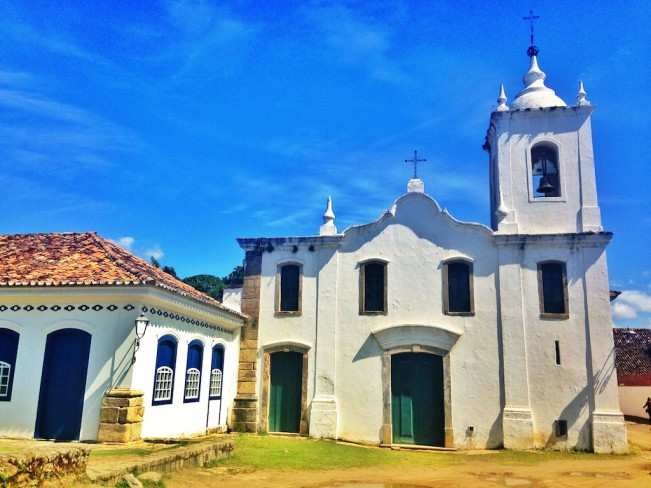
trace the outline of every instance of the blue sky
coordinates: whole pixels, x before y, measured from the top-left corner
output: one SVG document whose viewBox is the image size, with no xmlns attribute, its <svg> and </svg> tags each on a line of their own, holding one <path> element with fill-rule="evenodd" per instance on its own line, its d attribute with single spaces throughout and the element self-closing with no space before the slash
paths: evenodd
<svg viewBox="0 0 651 488">
<path fill-rule="evenodd" d="M 184 276 L 197 273 L 225 274 L 243 258 L 234 238 L 241 236 L 315 234 L 327 195 L 333 196 L 339 229 L 374 219 L 403 191 L 410 172 L 402 161 L 417 147 L 429 160 L 420 171 L 430 194 L 460 219 L 488 223 L 487 156 L 480 148 L 501 80 L 511 98 L 521 87 L 521 77 L 527 67 L 528 26 L 520 19 L 532 7 L 541 15 L 537 30 L 540 61 L 548 82 L 567 103 L 574 102 L 578 80 L 582 78 L 595 107 L 593 128 L 600 198 L 605 227 L 616 235 L 608 251 L 611 285 L 625 292 L 614 311 L 617 323 L 651 326 L 651 211 L 649 158 L 651 85 L 649 62 L 651 3 L 643 1 L 595 2 L 331 2 L 166 0 L 146 2 L 52 2 L 4 0 L 0 5 L 0 181 L 5 192 L 0 202 L 0 233 L 92 230 L 123 243 L 142 256 L 156 255 Z"/>
</svg>

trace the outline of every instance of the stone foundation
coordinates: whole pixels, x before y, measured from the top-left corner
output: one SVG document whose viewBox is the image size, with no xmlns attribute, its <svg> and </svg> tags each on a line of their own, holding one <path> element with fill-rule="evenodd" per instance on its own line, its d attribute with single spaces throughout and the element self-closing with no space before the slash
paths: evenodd
<svg viewBox="0 0 651 488">
<path fill-rule="evenodd" d="M 98 442 L 117 443 L 125 443 L 140 440 L 141 436 L 142 421 L 144 413 L 143 398 L 143 392 L 126 388 L 116 388 L 106 393 L 103 399 L 100 414 L 100 425 L 98 435 Z"/>
<path fill-rule="evenodd" d="M 534 429 L 532 413 L 530 409 L 517 408 L 511 407 L 505 407 L 503 411 L 503 433 L 504 447 L 508 449 L 530 449 L 534 447 Z"/>
<path fill-rule="evenodd" d="M 624 417 L 621 412 L 613 412 L 595 411 L 592 415 L 592 427 L 593 447 L 594 453 L 620 454 L 628 452 L 627 433 Z"/>
</svg>

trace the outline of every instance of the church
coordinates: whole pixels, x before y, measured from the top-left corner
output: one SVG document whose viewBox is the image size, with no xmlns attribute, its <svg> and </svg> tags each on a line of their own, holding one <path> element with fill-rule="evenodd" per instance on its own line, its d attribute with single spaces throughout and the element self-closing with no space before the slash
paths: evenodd
<svg viewBox="0 0 651 488">
<path fill-rule="evenodd" d="M 589 450 L 605 454 L 627 451 L 626 429 L 618 401 L 606 252 L 612 234 L 603 228 L 597 194 L 591 127 L 592 107 L 581 82 L 575 104 L 569 107 L 545 82 L 545 74 L 538 65 L 538 51 L 532 44 L 523 88 L 510 103 L 501 86 L 495 110 L 490 114 L 484 143 L 489 165 L 490 226 L 458 221 L 429 195 L 417 174 L 418 154 L 414 153 L 414 175 L 401 195 L 373 222 L 338 231 L 332 199 L 328 199 L 321 227 L 311 236 L 238 238 L 246 259 L 243 288 L 226 292 L 223 305 L 94 233 L 0 235 L 0 436 L 68 440 L 127 442 L 142 438 L 187 436 L 218 430 L 294 434 L 385 446 L 431 446 L 442 449 L 539 448 Z"/>
<path fill-rule="evenodd" d="M 338 232 L 330 198 L 317 236 L 238 238 L 245 255 L 245 277 L 240 299 L 241 311 L 249 317 L 242 330 L 237 391 L 231 415 L 231 427 L 236 431 L 292 433 L 386 446 L 419 445 L 465 449 L 504 448 L 543 448 L 589 450 L 601 453 L 619 453 L 627 451 L 626 429 L 618 400 L 610 310 L 606 248 L 613 235 L 603 228 L 597 194 L 591 127 L 592 107 L 580 82 L 575 105 L 568 106 L 545 82 L 545 74 L 538 65 L 538 49 L 532 45 L 528 51 L 530 66 L 523 79 L 524 87 L 509 104 L 502 85 L 495 110 L 490 114 L 484 145 L 489 164 L 490 226 L 458 221 L 425 192 L 424 182 L 415 174 L 402 194 L 375 221 Z"/>
</svg>

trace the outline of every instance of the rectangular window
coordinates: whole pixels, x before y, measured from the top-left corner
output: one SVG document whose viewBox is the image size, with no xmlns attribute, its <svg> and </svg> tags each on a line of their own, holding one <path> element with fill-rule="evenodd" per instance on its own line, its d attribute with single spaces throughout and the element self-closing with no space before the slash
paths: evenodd
<svg viewBox="0 0 651 488">
<path fill-rule="evenodd" d="M 280 283 L 278 289 L 280 296 L 277 311 L 284 313 L 295 313 L 300 312 L 300 296 L 301 266 L 297 264 L 285 264 L 280 267 L 279 274 Z"/>
<path fill-rule="evenodd" d="M 11 365 L 5 362 L 0 361 L 0 397 L 8 397 L 9 393 L 9 382 L 11 367 Z"/>
<path fill-rule="evenodd" d="M 210 398 L 216 398 L 221 396 L 222 386 L 222 371 L 219 369 L 213 369 L 211 372 L 210 389 L 210 393 L 209 391 Z"/>
<path fill-rule="evenodd" d="M 444 263 L 443 269 L 443 283 L 444 305 L 444 313 L 451 315 L 473 315 L 472 279 L 472 264 L 465 261 L 451 261 Z"/>
<path fill-rule="evenodd" d="M 186 372 L 185 396 L 184 394 L 186 400 L 199 399 L 200 383 L 200 371 L 195 368 L 191 368 Z"/>
<path fill-rule="evenodd" d="M 556 340 L 555 343 L 555 352 L 556 364 L 559 365 L 561 364 L 560 348 L 560 344 L 558 340 Z"/>
<path fill-rule="evenodd" d="M 386 313 L 386 263 L 382 262 L 374 261 L 372 262 L 363 263 L 360 267 L 361 294 L 360 299 L 360 313 L 364 314 L 368 313 L 372 314 L 377 313 Z"/>
<path fill-rule="evenodd" d="M 157 369 L 154 384 L 154 401 L 166 401 L 171 400 L 172 395 L 173 377 L 173 370 L 168 367 L 164 366 Z"/>
<path fill-rule="evenodd" d="M 543 318 L 567 318 L 568 314 L 567 295 L 567 285 L 565 264 L 560 262 L 538 263 L 538 275 L 539 293 L 541 314 Z"/>
<path fill-rule="evenodd" d="M 555 434 L 557 438 L 567 437 L 568 429 L 567 420 L 562 420 L 560 419 L 555 422 Z"/>
</svg>

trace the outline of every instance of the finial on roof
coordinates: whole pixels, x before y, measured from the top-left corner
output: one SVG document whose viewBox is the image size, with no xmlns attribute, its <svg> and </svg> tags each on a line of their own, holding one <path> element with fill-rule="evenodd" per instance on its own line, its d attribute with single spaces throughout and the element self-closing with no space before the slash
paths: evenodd
<svg viewBox="0 0 651 488">
<path fill-rule="evenodd" d="M 496 111 L 508 111 L 509 109 L 508 105 L 506 104 L 507 98 L 504 87 L 503 83 L 501 83 L 500 86 L 499 94 L 497 100 L 498 104 L 496 108 Z"/>
<path fill-rule="evenodd" d="M 536 108 L 557 107 L 567 107 L 566 103 L 556 95 L 554 91 L 545 85 L 546 74 L 541 69 L 538 64 L 537 56 L 540 52 L 535 44 L 534 33 L 534 20 L 538 20 L 539 16 L 535 15 L 530 11 L 528 16 L 522 18 L 530 22 L 530 45 L 527 50 L 527 54 L 530 58 L 530 67 L 523 77 L 523 81 L 525 88 L 519 92 L 513 100 L 510 107 L 511 110 L 519 110 Z"/>
<path fill-rule="evenodd" d="M 590 101 L 586 98 L 587 93 L 584 88 L 583 82 L 581 81 L 580 80 L 577 96 L 577 106 L 587 106 L 591 105 Z"/>
<path fill-rule="evenodd" d="M 325 210 L 323 216 L 323 223 L 320 227 L 319 235 L 333 235 L 337 234 L 337 230 L 334 222 L 335 220 L 335 214 L 333 210 L 332 199 L 330 196 L 328 196 Z"/>
</svg>

